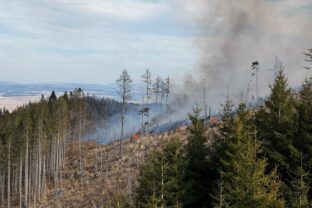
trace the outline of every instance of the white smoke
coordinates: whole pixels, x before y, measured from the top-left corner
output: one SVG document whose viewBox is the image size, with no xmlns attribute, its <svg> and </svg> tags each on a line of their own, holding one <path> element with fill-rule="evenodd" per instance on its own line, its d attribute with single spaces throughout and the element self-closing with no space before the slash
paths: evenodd
<svg viewBox="0 0 312 208">
<path fill-rule="evenodd" d="M 220 103 L 228 91 L 232 97 L 247 91 L 248 82 L 250 82 L 250 97 L 255 94 L 255 84 L 254 79 L 251 75 L 251 63 L 257 60 L 260 64 L 259 80 L 260 86 L 260 96 L 266 96 L 269 90 L 269 85 L 273 81 L 274 71 L 272 71 L 276 55 L 284 63 L 289 82 L 292 87 L 300 85 L 307 73 L 302 67 L 306 64 L 303 59 L 303 52 L 312 47 L 312 38 L 311 34 L 312 28 L 312 14 L 308 8 L 312 9 L 312 2 L 307 0 L 300 0 L 296 1 L 290 0 L 242 0 L 238 1 L 232 0 L 173 0 L 172 4 L 175 9 L 177 18 L 183 23 L 196 28 L 198 32 L 194 41 L 194 45 L 198 50 L 198 61 L 194 66 L 194 70 L 186 76 L 186 88 L 198 91 L 199 82 L 206 78 L 206 82 L 208 93 L 208 102 L 216 103 Z"/>
</svg>

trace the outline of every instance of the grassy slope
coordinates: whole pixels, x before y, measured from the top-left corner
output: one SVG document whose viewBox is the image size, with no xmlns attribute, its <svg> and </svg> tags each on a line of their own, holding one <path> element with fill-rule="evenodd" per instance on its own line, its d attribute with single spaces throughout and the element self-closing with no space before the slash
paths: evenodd
<svg viewBox="0 0 312 208">
<path fill-rule="evenodd" d="M 175 131 L 152 137 L 142 137 L 137 140 L 130 139 L 126 140 L 122 143 L 123 149 L 123 156 L 120 160 L 119 153 L 119 144 L 116 142 L 106 145 L 99 145 L 93 142 L 87 142 L 83 143 L 83 173 L 78 173 L 79 168 L 78 153 L 77 145 L 73 144 L 69 146 L 66 166 L 62 173 L 61 181 L 57 184 L 53 185 L 51 184 L 46 198 L 42 199 L 40 207 L 109 207 L 113 199 L 118 199 L 118 197 L 126 197 L 129 201 L 134 197 L 132 191 L 136 184 L 136 180 L 139 166 L 143 163 L 145 158 L 151 151 L 161 147 L 162 144 L 171 139 L 176 138 L 186 141 L 187 133 L 186 127 L 182 127 Z"/>
</svg>

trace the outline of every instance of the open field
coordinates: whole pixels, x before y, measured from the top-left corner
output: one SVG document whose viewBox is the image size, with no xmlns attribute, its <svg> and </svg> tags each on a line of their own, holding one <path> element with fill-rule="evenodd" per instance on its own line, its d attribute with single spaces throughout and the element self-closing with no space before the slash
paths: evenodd
<svg viewBox="0 0 312 208">
<path fill-rule="evenodd" d="M 5 108 L 11 111 L 15 109 L 20 106 L 21 106 L 30 102 L 35 102 L 40 100 L 40 96 L 39 95 L 37 96 L 16 96 L 8 97 L 0 96 L 0 107 L 1 109 Z"/>
</svg>

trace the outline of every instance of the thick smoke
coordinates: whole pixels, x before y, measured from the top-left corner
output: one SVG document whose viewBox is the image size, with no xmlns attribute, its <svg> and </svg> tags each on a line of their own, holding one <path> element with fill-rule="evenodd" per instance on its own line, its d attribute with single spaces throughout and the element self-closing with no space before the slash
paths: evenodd
<svg viewBox="0 0 312 208">
<path fill-rule="evenodd" d="M 260 64 L 259 79 L 259 94 L 263 97 L 267 95 L 275 73 L 274 66 L 275 57 L 279 57 L 285 66 L 285 70 L 292 88 L 300 85 L 307 73 L 303 68 L 305 64 L 303 54 L 306 49 L 312 47 L 312 38 L 311 34 L 312 28 L 312 15 L 307 8 L 312 8 L 311 0 L 210 0 L 171 0 L 173 11 L 183 26 L 195 31 L 194 45 L 198 51 L 196 55 L 197 61 L 191 71 L 184 76 L 184 80 L 176 80 L 172 76 L 173 82 L 170 97 L 170 105 L 174 112 L 170 114 L 168 119 L 173 121 L 187 118 L 187 113 L 191 111 L 193 106 L 197 103 L 203 108 L 203 80 L 205 80 L 207 96 L 207 105 L 212 107 L 212 112 L 216 114 L 228 93 L 236 102 L 243 97 L 251 101 L 255 93 L 255 78 L 251 76 L 251 63 L 257 60 Z M 111 140 L 119 131 L 119 118 L 116 122 L 108 122 L 113 125 L 106 126 L 109 132 L 103 132 L 99 135 L 109 135 L 106 139 Z M 133 114 L 129 120 L 132 125 L 136 121 L 136 128 L 127 124 L 127 132 L 133 133 L 141 125 L 137 114 Z"/>
<path fill-rule="evenodd" d="M 212 106 L 216 106 L 222 102 L 227 93 L 235 99 L 247 93 L 249 84 L 249 94 L 246 96 L 250 99 L 255 93 L 255 82 L 254 77 L 251 77 L 251 63 L 257 60 L 260 64 L 259 80 L 260 86 L 260 96 L 268 95 L 269 85 L 272 81 L 274 76 L 274 70 L 272 70 L 276 56 L 284 62 L 286 74 L 288 75 L 290 83 L 293 87 L 300 85 L 306 74 L 302 66 L 305 64 L 303 60 L 303 51 L 312 46 L 312 38 L 308 32 L 312 30 L 311 15 L 304 8 L 311 5 L 310 1 L 303 0 L 296 3 L 292 0 L 283 0 L 279 1 L 267 0 L 242 0 L 238 1 L 232 0 L 179 0 L 174 3 L 177 12 L 177 16 L 183 23 L 187 23 L 191 27 L 195 27 L 197 34 L 194 42 L 198 52 L 198 61 L 194 66 L 194 70 L 185 76 L 185 87 L 191 96 L 197 91 L 199 98 L 202 87 L 202 80 L 206 79 L 206 84 L 208 97 L 207 100 Z M 191 100 L 197 99 L 193 97 Z"/>
</svg>

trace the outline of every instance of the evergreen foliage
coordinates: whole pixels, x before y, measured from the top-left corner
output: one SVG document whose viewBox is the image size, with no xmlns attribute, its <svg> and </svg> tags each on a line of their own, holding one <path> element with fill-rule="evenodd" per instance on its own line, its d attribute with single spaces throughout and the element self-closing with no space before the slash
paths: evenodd
<svg viewBox="0 0 312 208">
<path fill-rule="evenodd" d="M 303 165 L 303 169 L 310 171 L 307 175 L 307 179 L 310 184 L 312 183 L 312 175 L 310 172 L 312 170 L 312 78 L 305 80 L 299 93 L 299 100 L 297 104 L 297 108 L 298 114 L 297 118 L 298 124 L 298 129 L 295 136 L 295 144 L 296 146 L 302 154 Z M 312 195 L 310 192 L 309 196 L 311 199 Z"/>
<path fill-rule="evenodd" d="M 277 166 L 281 175 L 284 180 L 288 179 L 288 173 L 299 163 L 300 153 L 295 146 L 294 137 L 297 128 L 296 115 L 294 103 L 292 96 L 291 91 L 288 87 L 287 80 L 282 70 L 280 70 L 275 79 L 273 86 L 271 86 L 271 94 L 269 98 L 265 103 L 265 106 L 260 109 L 256 116 L 256 124 L 258 132 L 258 137 L 264 139 L 265 152 L 268 158 L 271 170 Z"/>
<path fill-rule="evenodd" d="M 310 188 L 308 183 L 306 182 L 307 178 L 308 172 L 305 171 L 303 167 L 303 162 L 301 157 L 301 162 L 296 171 L 294 171 L 291 175 L 293 179 L 292 178 L 291 184 L 292 192 L 291 203 L 292 207 L 297 208 L 304 208 L 309 207 L 309 203 L 308 194 Z"/>
<path fill-rule="evenodd" d="M 136 189 L 137 196 L 136 201 L 137 207 L 180 207 L 181 199 L 181 186 L 180 179 L 182 174 L 181 169 L 183 166 L 182 153 L 183 155 L 182 144 L 178 140 L 174 140 L 167 143 L 161 150 L 153 152 L 149 157 L 145 164 L 141 168 L 139 177 L 138 182 L 138 186 Z"/>
<path fill-rule="evenodd" d="M 231 144 L 227 141 L 234 139 L 235 128 L 234 121 L 234 113 L 233 109 L 234 105 L 228 96 L 224 105 L 223 103 L 223 114 L 222 119 L 218 126 L 219 130 L 217 134 L 214 135 L 211 146 L 209 147 L 208 162 L 209 163 L 207 173 L 208 183 L 207 187 L 209 188 L 209 196 L 208 201 L 210 206 L 213 206 L 213 199 L 210 197 L 213 196 L 216 191 L 221 191 L 215 189 L 221 189 L 216 187 L 216 182 L 218 181 L 222 184 L 224 180 L 219 177 L 222 175 L 222 170 L 226 170 L 229 165 L 228 162 L 231 157 Z"/>
<path fill-rule="evenodd" d="M 246 124 L 245 120 L 247 115 L 245 110 L 240 109 L 235 124 L 235 135 L 236 139 L 232 141 L 228 141 L 231 145 L 231 152 L 227 152 L 231 157 L 227 164 L 228 165 L 226 169 L 222 171 L 226 185 L 225 186 L 224 201 L 231 207 L 239 207 L 237 208 L 252 207 L 256 208 L 259 207 L 284 207 L 284 201 L 280 198 L 279 191 L 281 183 L 275 170 L 268 174 L 266 174 L 266 159 L 259 158 L 259 154 L 261 154 L 262 148 L 262 143 L 255 138 L 255 131 L 251 129 L 246 128 Z"/>
<path fill-rule="evenodd" d="M 183 207 L 205 207 L 207 202 L 207 198 L 209 197 L 207 171 L 209 167 L 207 160 L 208 151 L 207 144 L 207 137 L 205 134 L 205 130 L 202 123 L 199 118 L 200 113 L 200 109 L 197 107 L 194 109 L 192 114 L 189 114 L 189 117 L 192 122 L 192 124 L 189 128 L 190 135 L 187 143 L 185 147 L 185 155 L 184 159 L 186 164 L 185 163 L 183 178 L 182 177 L 183 188 L 182 203 Z"/>
<path fill-rule="evenodd" d="M 77 137 L 82 138 L 82 134 L 86 132 L 86 127 L 90 132 L 94 127 L 94 123 L 101 119 L 109 118 L 114 112 L 118 112 L 121 108 L 121 104 L 115 101 L 109 100 L 100 100 L 93 97 L 84 97 L 82 89 L 76 89 L 70 93 L 70 96 L 66 93 L 62 96 L 57 97 L 54 90 L 46 100 L 43 95 L 38 103 L 30 103 L 20 107 L 13 111 L 1 110 L 0 119 L 0 207 L 35 207 L 39 200 L 44 197 L 47 186 L 57 187 L 58 182 L 62 179 L 61 171 L 65 166 L 65 158 L 67 145 L 76 141 Z"/>
</svg>

